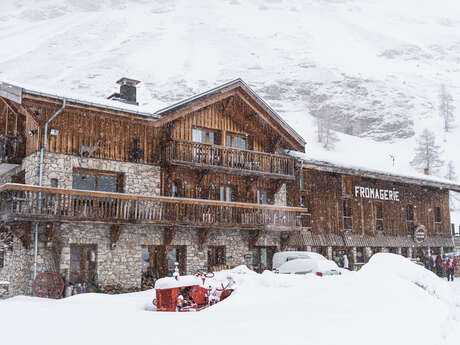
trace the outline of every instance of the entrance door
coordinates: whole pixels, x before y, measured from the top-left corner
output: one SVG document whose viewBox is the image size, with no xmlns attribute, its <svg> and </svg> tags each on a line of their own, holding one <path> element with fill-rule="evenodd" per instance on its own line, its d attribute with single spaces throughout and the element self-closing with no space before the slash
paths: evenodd
<svg viewBox="0 0 460 345">
<path fill-rule="evenodd" d="M 93 244 L 70 244 L 70 267 L 69 282 L 74 285 L 79 283 L 82 284 L 84 283 L 89 284 L 97 284 L 96 279 L 97 245 Z"/>
<path fill-rule="evenodd" d="M 255 271 L 260 273 L 264 271 L 265 270 L 272 270 L 272 264 L 273 256 L 276 251 L 276 247 L 270 246 L 265 247 L 261 246 L 259 246 L 255 248 L 253 255 L 253 267 Z"/>
<path fill-rule="evenodd" d="M 142 259 L 142 289 L 153 288 L 156 280 L 163 277 L 172 276 L 175 266 L 175 262 L 179 262 L 179 271 L 181 275 L 184 275 L 186 271 L 186 246 L 175 246 L 153 245 L 146 246 L 143 246 L 141 255 Z"/>
</svg>

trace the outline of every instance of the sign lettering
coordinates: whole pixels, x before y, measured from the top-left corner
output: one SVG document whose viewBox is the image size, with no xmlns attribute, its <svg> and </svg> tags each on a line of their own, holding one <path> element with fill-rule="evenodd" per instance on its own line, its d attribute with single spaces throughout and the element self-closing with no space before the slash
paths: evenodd
<svg viewBox="0 0 460 345">
<path fill-rule="evenodd" d="M 399 196 L 399 191 L 374 188 L 370 187 L 355 186 L 355 197 L 359 197 L 371 199 L 385 200 L 396 201 L 400 201 Z"/>
</svg>

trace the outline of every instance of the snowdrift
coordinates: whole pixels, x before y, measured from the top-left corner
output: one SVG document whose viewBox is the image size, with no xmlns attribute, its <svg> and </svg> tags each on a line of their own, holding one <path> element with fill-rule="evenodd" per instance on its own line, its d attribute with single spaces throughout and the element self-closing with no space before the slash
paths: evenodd
<svg viewBox="0 0 460 345">
<path fill-rule="evenodd" d="M 85 343 L 118 344 L 139 343 L 203 345 L 219 343 L 219 345 L 256 343 L 273 344 L 293 343 L 332 344 L 400 344 L 404 343 L 457 345 L 460 335 L 460 309 L 454 302 L 460 294 L 460 282 L 449 284 L 422 268 L 399 256 L 390 254 L 376 254 L 361 271 L 339 276 L 319 277 L 312 275 L 281 275 L 268 271 L 258 274 L 243 266 L 219 272 L 210 281 L 215 284 L 232 280 L 237 288 L 230 297 L 214 306 L 197 313 L 171 313 L 147 311 L 155 295 L 154 290 L 122 295 L 84 294 L 57 301 L 20 296 L 0 302 L 0 331 L 2 343 L 23 344 L 80 344 Z"/>
</svg>

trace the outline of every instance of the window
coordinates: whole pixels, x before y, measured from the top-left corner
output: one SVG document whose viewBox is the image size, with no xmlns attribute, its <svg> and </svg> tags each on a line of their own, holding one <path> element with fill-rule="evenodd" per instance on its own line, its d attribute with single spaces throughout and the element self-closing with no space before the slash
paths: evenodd
<svg viewBox="0 0 460 345">
<path fill-rule="evenodd" d="M 226 264 L 225 255 L 225 246 L 208 246 L 208 252 L 207 250 L 208 260 L 208 264 L 209 268 L 212 272 L 212 268 L 216 266 L 221 266 Z"/>
<path fill-rule="evenodd" d="M 406 214 L 407 230 L 409 235 L 413 235 L 415 227 L 414 222 L 415 217 L 414 216 L 414 206 L 412 205 L 407 205 L 406 210 Z"/>
<path fill-rule="evenodd" d="M 266 191 L 258 190 L 257 191 L 257 204 L 268 204 L 267 192 Z"/>
<path fill-rule="evenodd" d="M 100 191 L 105 192 L 122 192 L 122 186 L 123 174 L 121 173 L 101 171 L 94 170 L 80 169 L 74 169 L 73 174 L 72 187 L 73 189 L 84 190 Z"/>
<path fill-rule="evenodd" d="M 96 265 L 97 260 L 96 256 L 97 252 L 97 246 L 94 244 L 70 244 L 70 270 L 69 281 L 71 284 L 84 283 L 95 284 Z"/>
<path fill-rule="evenodd" d="M 57 188 L 58 186 L 58 179 L 56 178 L 52 178 L 51 177 L 50 182 L 51 187 Z"/>
<path fill-rule="evenodd" d="M 345 199 L 342 201 L 343 205 L 343 229 L 346 230 L 352 230 L 352 209 L 351 200 L 349 199 Z"/>
<path fill-rule="evenodd" d="M 301 191 L 305 190 L 305 174 L 302 172 L 301 171 L 299 178 L 299 183 L 300 189 Z"/>
<path fill-rule="evenodd" d="M 0 269 L 4 267 L 5 263 L 5 250 L 2 248 L 0 248 Z"/>
<path fill-rule="evenodd" d="M 232 200 L 232 188 L 229 186 L 221 186 L 220 189 L 220 201 L 224 201 L 231 202 Z"/>
<path fill-rule="evenodd" d="M 365 259 L 364 254 L 364 248 L 362 247 L 357 247 L 356 250 L 356 263 L 364 263 Z"/>
<path fill-rule="evenodd" d="M 199 129 L 195 128 L 193 129 L 192 130 L 192 141 L 201 143 L 205 144 L 216 145 L 220 145 L 220 138 L 219 132 L 206 129 Z"/>
<path fill-rule="evenodd" d="M 435 207 L 435 215 L 434 213 L 435 221 L 435 229 L 436 233 L 441 233 L 442 231 L 442 225 L 441 208 L 439 207 Z"/>
<path fill-rule="evenodd" d="M 276 247 L 255 247 L 255 249 L 253 253 L 253 269 L 257 272 L 261 273 L 265 270 L 271 270 L 272 268 L 272 262 L 273 256 L 276 250 Z"/>
<path fill-rule="evenodd" d="M 178 185 L 176 181 L 173 181 L 171 185 L 171 196 L 174 197 L 178 197 L 179 195 L 178 189 Z"/>
<path fill-rule="evenodd" d="M 342 176 L 342 194 L 347 196 L 351 196 L 352 194 L 352 177 L 350 176 Z"/>
<path fill-rule="evenodd" d="M 375 206 L 375 211 L 376 227 L 375 227 L 377 231 L 382 231 L 384 230 L 383 213 L 383 206 L 381 202 L 377 202 L 373 205 Z"/>
<path fill-rule="evenodd" d="M 244 150 L 248 149 L 248 141 L 247 137 L 239 136 L 240 135 L 227 134 L 226 139 L 226 146 L 228 147 L 232 147 L 240 149 L 244 149 Z"/>
</svg>

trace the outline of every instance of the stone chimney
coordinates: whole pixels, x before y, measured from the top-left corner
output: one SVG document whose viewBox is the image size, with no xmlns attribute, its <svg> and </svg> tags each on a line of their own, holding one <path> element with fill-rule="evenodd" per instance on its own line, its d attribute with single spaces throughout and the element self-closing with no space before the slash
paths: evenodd
<svg viewBox="0 0 460 345">
<path fill-rule="evenodd" d="M 140 81 L 124 77 L 117 81 L 120 86 L 120 93 L 114 93 L 107 98 L 110 99 L 131 104 L 138 105 L 136 97 L 136 91 L 137 91 L 136 87 L 140 82 Z"/>
<path fill-rule="evenodd" d="M 429 168 L 425 168 L 424 170 L 424 174 L 427 175 L 429 175 Z"/>
</svg>

